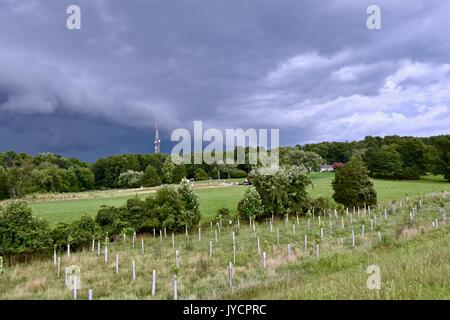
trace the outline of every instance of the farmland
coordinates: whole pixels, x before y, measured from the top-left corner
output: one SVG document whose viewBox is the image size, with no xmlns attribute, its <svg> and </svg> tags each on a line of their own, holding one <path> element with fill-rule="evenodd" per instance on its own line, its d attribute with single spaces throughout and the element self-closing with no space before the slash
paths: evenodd
<svg viewBox="0 0 450 320">
<path fill-rule="evenodd" d="M 143 198 L 155 192 L 154 188 L 143 190 L 138 189 L 128 190 L 115 190 L 100 192 L 88 192 L 75 195 L 76 199 L 64 200 L 58 200 L 61 195 L 57 195 L 55 201 L 49 196 L 51 200 L 46 201 L 41 198 L 35 200 L 31 197 L 28 199 L 35 215 L 46 218 L 53 224 L 60 222 L 70 223 L 79 218 L 82 214 L 86 213 L 94 217 L 101 205 L 119 206 L 125 203 L 130 197 L 136 196 Z M 245 190 L 245 186 L 225 186 L 216 182 L 201 182 L 195 187 L 200 199 L 200 209 L 203 221 L 207 222 L 213 218 L 218 208 L 227 207 L 232 213 L 236 212 L 237 204 L 242 197 Z M 428 193 L 449 190 L 449 183 L 444 181 L 441 176 L 428 176 L 418 180 L 404 180 L 400 181 L 382 180 L 374 180 L 379 202 L 384 202 L 401 198 L 405 196 L 415 196 Z M 331 197 L 333 192 L 331 186 L 333 173 L 320 173 L 312 175 L 313 185 L 308 191 L 312 197 L 324 196 Z M 232 180 L 233 183 L 242 180 Z"/>
<path fill-rule="evenodd" d="M 44 257 L 25 264 L 6 265 L 0 280 L 0 299 L 72 299 L 72 292 L 64 284 L 64 268 L 75 265 L 80 268 L 80 286 L 77 299 L 86 299 L 88 290 L 93 289 L 94 299 L 173 299 L 172 275 L 177 274 L 177 295 L 179 299 L 416 299 L 450 299 L 449 259 L 450 227 L 445 213 L 450 210 L 449 194 L 438 193 L 419 199 L 402 199 L 396 208 L 389 206 L 385 217 L 383 207 L 378 210 L 343 213 L 336 215 L 331 211 L 322 217 L 322 225 L 317 215 L 309 218 L 290 216 L 288 220 L 274 219 L 271 231 L 269 219 L 255 223 L 255 228 L 250 227 L 248 221 L 234 221 L 230 224 L 203 226 L 200 236 L 197 228 L 190 229 L 187 237 L 184 233 L 173 236 L 162 233 L 139 235 L 134 242 L 129 238 L 108 242 L 101 241 L 95 244 L 94 250 L 89 246 L 69 257 L 64 251 L 56 253 L 61 257 L 61 270 L 59 277 L 52 256 Z M 379 266 L 381 274 L 381 289 L 369 290 L 366 284 L 368 276 L 366 270 L 369 265 Z M 233 281 L 230 289 L 227 267 L 231 261 L 233 268 Z M 151 295 L 152 271 L 156 271 L 156 293 Z M 236 253 L 233 257 L 232 232 L 236 238 Z M 136 266 L 136 281 L 132 277 L 132 263 Z M 109 258 L 105 262 L 104 247 L 108 247 Z M 179 253 L 179 266 L 176 268 L 176 249 Z M 262 259 L 265 253 L 267 257 L 265 266 Z M 353 244 L 351 234 L 353 229 L 355 235 Z M 290 256 L 287 248 L 289 244 L 291 248 Z M 116 270 L 116 255 L 119 262 Z M 366 233 L 361 232 L 364 224 Z M 305 247 L 305 234 L 308 240 Z"/>
</svg>

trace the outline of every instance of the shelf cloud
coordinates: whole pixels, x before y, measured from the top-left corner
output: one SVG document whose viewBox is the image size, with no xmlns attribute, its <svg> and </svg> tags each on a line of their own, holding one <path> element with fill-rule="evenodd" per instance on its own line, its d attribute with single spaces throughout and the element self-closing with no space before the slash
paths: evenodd
<svg viewBox="0 0 450 320">
<path fill-rule="evenodd" d="M 33 153 L 50 151 L 94 161 L 99 156 L 126 152 L 152 152 L 153 126 L 157 120 L 162 130 L 162 149 L 168 151 L 171 131 L 176 128 L 192 128 L 193 120 L 202 120 L 205 126 L 217 128 L 280 128 L 281 144 L 301 144 L 326 140 L 347 140 L 360 139 L 367 135 L 433 135 L 450 133 L 450 40 L 448 35 L 450 3 L 444 0 L 412 1 L 376 1 L 381 10 L 382 30 L 368 30 L 366 9 L 373 1 L 223 0 L 176 0 L 123 1 L 80 0 L 82 30 L 67 30 L 66 25 L 68 1 L 31 0 L 27 1 L 0 0 L 0 151 L 12 150 Z"/>
</svg>

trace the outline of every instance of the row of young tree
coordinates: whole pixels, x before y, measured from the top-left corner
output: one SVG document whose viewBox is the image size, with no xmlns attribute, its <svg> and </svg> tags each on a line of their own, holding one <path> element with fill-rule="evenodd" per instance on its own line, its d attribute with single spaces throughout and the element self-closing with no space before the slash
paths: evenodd
<svg viewBox="0 0 450 320">
<path fill-rule="evenodd" d="M 125 205 L 121 207 L 102 206 L 94 219 L 86 215 L 71 224 L 59 223 L 53 229 L 45 219 L 33 217 L 32 212 L 25 202 L 16 201 L 0 208 L 0 255 L 11 255 L 47 253 L 54 249 L 61 250 L 65 248 L 70 244 L 72 250 L 77 250 L 90 244 L 92 240 L 115 239 L 124 234 L 129 236 L 141 232 L 153 232 L 153 230 L 180 231 L 199 223 L 200 216 L 198 196 L 194 192 L 192 183 L 184 178 L 178 186 L 167 186 L 158 190 L 155 196 L 150 196 L 144 200 L 137 198 L 129 199 Z"/>
</svg>

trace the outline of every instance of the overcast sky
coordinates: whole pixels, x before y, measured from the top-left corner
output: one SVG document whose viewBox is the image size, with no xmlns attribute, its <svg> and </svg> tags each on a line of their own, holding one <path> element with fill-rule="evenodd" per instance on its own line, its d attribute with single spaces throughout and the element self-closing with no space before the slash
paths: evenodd
<svg viewBox="0 0 450 320">
<path fill-rule="evenodd" d="M 202 120 L 207 128 L 280 128 L 281 145 L 292 145 L 312 142 L 362 139 L 367 135 L 409 135 L 426 136 L 450 133 L 450 2 L 446 0 L 369 1 L 359 0 L 312 1 L 288 0 L 0 0 L 0 151 L 12 150 L 31 153 L 50 151 L 87 160 L 118 153 L 149 153 L 153 151 L 154 121 L 158 119 L 162 132 L 162 149 L 170 152 L 170 134 L 174 128 L 192 129 L 194 120 Z M 369 30 L 366 26 L 367 6 L 376 3 L 381 9 L 382 30 Z M 81 6 L 81 30 L 68 30 L 66 9 L 71 3 Z"/>
</svg>

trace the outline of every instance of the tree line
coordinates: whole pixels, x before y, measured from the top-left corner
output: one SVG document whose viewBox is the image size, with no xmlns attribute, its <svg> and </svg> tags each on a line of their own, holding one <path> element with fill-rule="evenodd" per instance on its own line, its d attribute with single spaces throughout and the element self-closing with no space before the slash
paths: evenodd
<svg viewBox="0 0 450 320">
<path fill-rule="evenodd" d="M 125 154 L 111 156 L 99 159 L 93 163 L 84 162 L 75 158 L 67 158 L 51 153 L 43 153 L 35 156 L 10 151 L 0 154 L 0 199 L 13 198 L 20 198 L 29 193 L 48 192 L 77 192 L 95 189 L 152 187 L 164 184 L 177 184 L 184 177 L 198 181 L 213 178 L 246 178 L 255 166 L 248 163 L 236 165 L 213 163 L 215 164 L 187 164 L 175 165 L 168 154 Z M 279 152 L 281 165 L 285 166 L 292 165 L 305 167 L 307 171 L 318 171 L 323 164 L 333 164 L 338 167 L 347 162 L 355 155 L 361 155 L 371 177 L 389 179 L 417 179 L 426 174 L 441 174 L 450 182 L 450 134 L 425 138 L 393 136 L 379 137 L 368 136 L 364 140 L 348 142 L 325 142 L 287 147 L 280 147 Z M 245 155 L 248 160 L 249 148 L 245 148 Z M 234 156 L 237 158 L 237 148 Z"/>
</svg>

